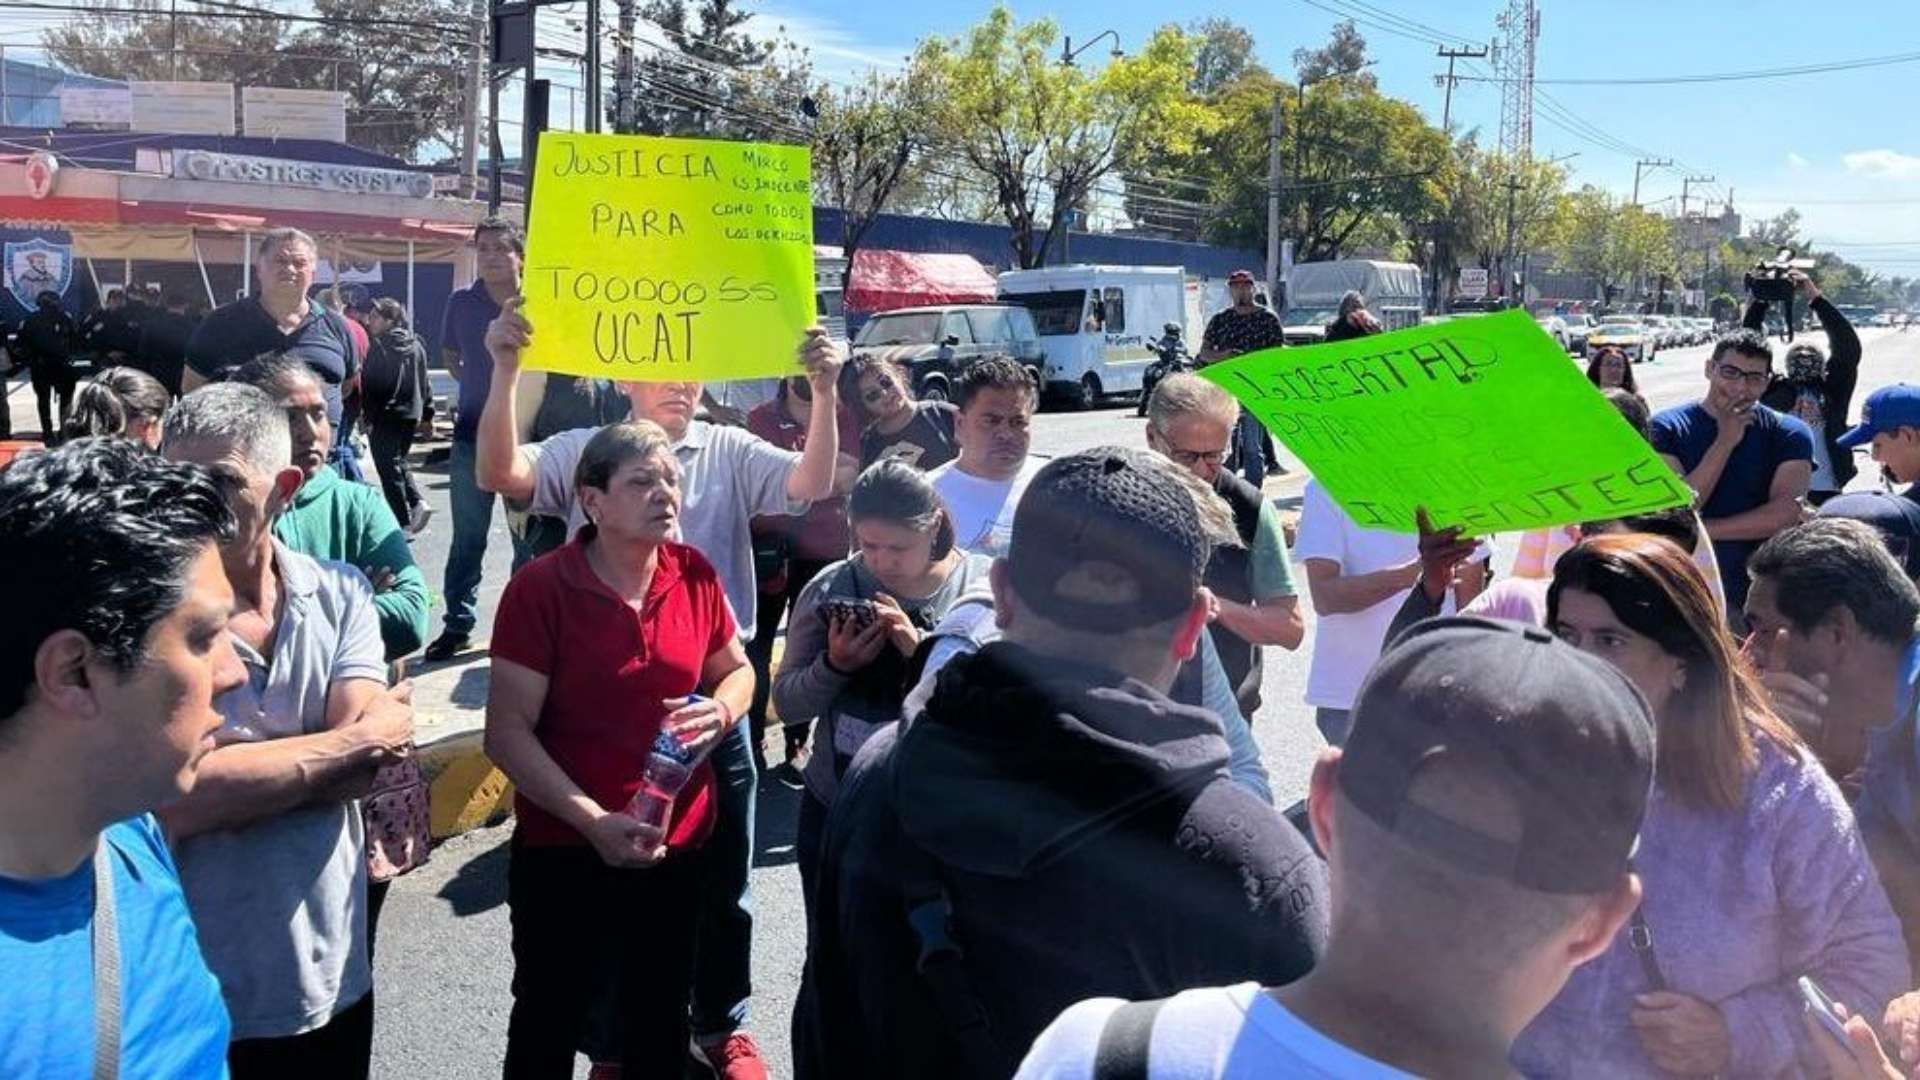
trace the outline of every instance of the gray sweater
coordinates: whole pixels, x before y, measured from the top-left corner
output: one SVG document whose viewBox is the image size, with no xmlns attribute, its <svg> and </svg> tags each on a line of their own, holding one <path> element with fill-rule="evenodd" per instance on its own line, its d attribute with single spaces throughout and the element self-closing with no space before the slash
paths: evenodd
<svg viewBox="0 0 1920 1080">
<path fill-rule="evenodd" d="M 810 794 L 830 805 L 837 793 L 840 762 L 849 761 L 877 728 L 898 719 L 906 689 L 903 685 L 892 693 L 859 692 L 857 675 L 837 672 L 827 664 L 828 629 L 822 608 L 828 599 L 870 599 L 887 590 L 857 554 L 823 569 L 802 591 L 789 618 L 785 648 L 772 687 L 773 704 L 783 722 L 796 723 L 817 719 L 813 740 L 814 751 L 803 775 Z M 964 555 L 943 584 L 930 596 L 922 598 L 893 597 L 924 631 L 934 629 L 955 602 L 971 589 L 985 589 L 991 560 L 981 555 Z"/>
</svg>

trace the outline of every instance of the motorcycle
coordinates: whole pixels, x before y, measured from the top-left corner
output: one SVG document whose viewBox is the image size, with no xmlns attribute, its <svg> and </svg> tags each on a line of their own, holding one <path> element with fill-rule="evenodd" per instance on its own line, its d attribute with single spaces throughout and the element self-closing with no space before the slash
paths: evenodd
<svg viewBox="0 0 1920 1080">
<path fill-rule="evenodd" d="M 1160 380 L 1171 374 L 1195 370 L 1196 363 L 1184 344 L 1179 324 L 1169 323 L 1164 326 L 1163 337 L 1147 346 L 1158 356 L 1143 373 L 1141 390 L 1135 416 L 1144 417 L 1154 388 Z"/>
</svg>

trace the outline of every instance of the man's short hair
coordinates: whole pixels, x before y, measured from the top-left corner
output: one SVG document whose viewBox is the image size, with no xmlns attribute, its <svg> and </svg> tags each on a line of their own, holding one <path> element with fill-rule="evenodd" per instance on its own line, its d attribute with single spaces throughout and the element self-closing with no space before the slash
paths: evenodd
<svg viewBox="0 0 1920 1080">
<path fill-rule="evenodd" d="M 1913 638 L 1920 615 L 1920 591 L 1888 549 L 1879 532 L 1863 522 L 1842 518 L 1817 518 L 1777 533 L 1757 550 L 1748 563 L 1749 575 L 1773 582 L 1776 606 L 1796 632 L 1806 633 L 1826 620 L 1838 608 L 1846 608 L 1865 633 L 1888 644 L 1905 645 Z"/>
<path fill-rule="evenodd" d="M 1603 395 L 1607 400 L 1642 438 L 1650 441 L 1651 410 L 1645 399 L 1638 394 L 1618 387 L 1603 390 Z"/>
<path fill-rule="evenodd" d="M 1758 331 L 1742 328 L 1730 332 L 1719 338 L 1710 357 L 1710 362 L 1719 363 L 1729 352 L 1755 359 L 1763 360 L 1771 367 L 1773 356 L 1772 346 L 1765 336 Z"/>
<path fill-rule="evenodd" d="M 1239 418 L 1240 404 L 1227 391 L 1201 376 L 1184 371 L 1164 376 L 1156 385 L 1148 403 L 1148 423 L 1154 430 L 1164 433 L 1168 424 L 1177 418 L 1190 415 L 1202 415 L 1231 429 Z"/>
<path fill-rule="evenodd" d="M 487 217 L 475 225 L 473 232 L 473 241 L 477 244 L 482 236 L 490 234 L 498 236 L 518 253 L 524 254 L 525 244 L 525 235 L 520 225 L 504 217 L 495 215 Z"/>
<path fill-rule="evenodd" d="M 1055 459 L 1036 473 L 1017 506 L 1007 559 L 1010 581 L 1022 604 L 1044 619 L 1064 627 L 1102 628 L 1117 634 L 1169 623 L 1191 607 L 1213 546 L 1189 492 L 1173 475 L 1171 462 L 1147 450 L 1103 447 Z"/>
<path fill-rule="evenodd" d="M 291 390 L 293 385 L 304 380 L 324 390 L 320 377 L 305 362 L 283 354 L 263 354 L 248 361 L 233 372 L 228 381 L 258 389 L 277 401 Z"/>
<path fill-rule="evenodd" d="M 964 412 L 980 392 L 987 389 L 1022 391 L 1037 396 L 1038 386 L 1031 371 L 1008 357 L 994 356 L 978 360 L 963 370 L 953 385 L 953 403 Z"/>
<path fill-rule="evenodd" d="M 292 227 L 280 227 L 265 231 L 261 234 L 254 258 L 256 264 L 269 260 L 282 248 L 293 243 L 303 244 L 311 251 L 318 253 L 318 245 L 311 235 L 300 229 Z"/>
<path fill-rule="evenodd" d="M 144 660 L 150 629 L 183 601 L 186 568 L 208 545 L 230 537 L 234 523 L 221 490 L 204 468 L 167 461 L 124 439 L 91 438 L 72 441 L 55 450 L 25 455 L 0 472 L 0 591 L 15 608 L 0 624 L 0 717 L 13 717 L 24 706 L 34 679 L 34 654 L 49 635 L 69 629 L 82 633 L 118 671 L 128 672 Z"/>
<path fill-rule="evenodd" d="M 183 444 L 206 442 L 229 446 L 260 475 L 273 475 L 290 466 L 292 458 L 291 432 L 285 410 L 267 393 L 251 385 L 230 382 L 206 385 L 182 397 L 168 412 L 162 430 L 162 452 Z"/>
<path fill-rule="evenodd" d="M 1615 532 L 1639 533 L 1658 536 L 1671 541 L 1691 556 L 1700 543 L 1700 531 L 1697 518 L 1691 507 L 1674 507 L 1620 518 L 1587 523 L 1580 526 L 1583 537 Z"/>
</svg>

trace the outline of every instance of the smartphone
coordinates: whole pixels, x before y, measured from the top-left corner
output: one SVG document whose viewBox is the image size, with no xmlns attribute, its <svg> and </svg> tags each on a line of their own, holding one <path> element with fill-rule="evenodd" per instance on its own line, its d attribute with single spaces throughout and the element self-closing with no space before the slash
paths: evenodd
<svg viewBox="0 0 1920 1080">
<path fill-rule="evenodd" d="M 1822 1027 L 1843 1046 L 1851 1046 L 1850 1041 L 1843 1024 L 1835 1010 L 1835 1002 L 1809 977 L 1800 977 L 1797 984 L 1807 1011 L 1815 1016 Z"/>
<path fill-rule="evenodd" d="M 874 603 L 867 599 L 828 599 L 824 604 L 826 616 L 830 621 L 848 622 L 855 627 L 863 629 L 872 624 L 877 616 Z"/>
</svg>

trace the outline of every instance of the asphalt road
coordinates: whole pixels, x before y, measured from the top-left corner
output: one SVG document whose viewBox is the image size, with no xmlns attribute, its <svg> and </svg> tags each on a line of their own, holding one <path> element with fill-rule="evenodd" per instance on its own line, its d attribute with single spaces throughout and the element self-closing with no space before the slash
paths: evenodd
<svg viewBox="0 0 1920 1080">
<path fill-rule="evenodd" d="M 511 968 L 504 876 L 509 825 L 456 838 L 441 847 L 428 866 L 396 883 L 382 922 L 377 974 L 376 1076 L 413 1080 L 460 1080 L 497 1074 L 504 1046 Z M 762 781 L 754 878 L 756 991 L 750 1025 L 777 1077 L 789 1075 L 787 1026 L 804 950 L 804 928 L 791 848 L 795 793 L 776 781 Z M 1308 653 L 1267 650 L 1264 706 L 1254 725 L 1277 797 L 1284 804 L 1302 796 L 1311 761 L 1323 744 L 1301 699 Z M 1044 414 L 1036 422 L 1034 450 L 1055 455 L 1101 444 L 1138 445 L 1143 435 L 1129 405 L 1082 413 Z M 1635 370 L 1643 392 L 1656 410 L 1695 397 L 1702 390 L 1705 346 L 1667 352 Z M 1855 405 L 1874 387 L 1900 380 L 1920 381 L 1920 332 L 1862 331 L 1867 356 Z M 443 470 L 423 475 L 440 515 L 417 548 L 437 593 L 450 535 Z M 481 607 L 481 627 L 488 626 L 511 556 L 502 530 L 489 551 Z M 1877 470 L 1865 468 L 1855 486 L 1871 486 Z M 1507 565 L 1510 545 L 1494 565 Z"/>
</svg>

